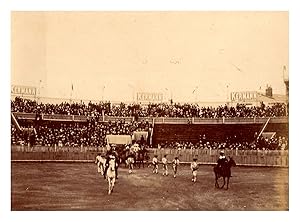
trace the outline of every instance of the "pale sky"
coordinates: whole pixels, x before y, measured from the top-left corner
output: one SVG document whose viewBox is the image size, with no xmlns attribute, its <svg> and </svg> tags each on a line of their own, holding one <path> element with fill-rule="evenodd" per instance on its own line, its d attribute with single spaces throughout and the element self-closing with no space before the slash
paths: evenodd
<svg viewBox="0 0 300 222">
<path fill-rule="evenodd" d="M 264 89 L 267 84 L 273 86 L 273 93 L 285 94 L 285 87 L 283 81 L 283 66 L 288 66 L 288 12 L 283 12 L 12 12 L 12 84 L 34 86 L 38 87 L 41 79 L 41 96 L 52 97 L 69 98 L 71 94 L 71 85 L 74 85 L 73 98 L 94 100 L 103 98 L 114 101 L 131 100 L 133 92 L 163 92 L 168 98 L 172 93 L 174 101 L 225 101 L 227 96 L 226 86 L 229 85 L 228 91 L 257 91 L 260 86 Z M 191 94 L 196 87 L 195 93 Z"/>
</svg>

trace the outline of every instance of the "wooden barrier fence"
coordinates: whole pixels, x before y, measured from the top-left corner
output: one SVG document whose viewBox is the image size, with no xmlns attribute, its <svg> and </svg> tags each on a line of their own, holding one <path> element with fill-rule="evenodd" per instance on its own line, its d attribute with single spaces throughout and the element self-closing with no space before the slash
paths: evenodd
<svg viewBox="0 0 300 222">
<path fill-rule="evenodd" d="M 54 160 L 94 161 L 98 152 L 105 152 L 106 148 L 86 147 L 72 148 L 74 147 L 36 147 L 18 146 L 12 145 L 11 159 L 12 161 L 29 160 L 42 160 L 56 161 Z M 231 156 L 236 161 L 237 165 L 254 166 L 264 166 L 289 167 L 289 159 L 288 150 L 277 150 L 273 151 L 267 150 L 225 150 L 226 156 Z M 215 164 L 219 155 L 219 150 L 213 149 L 199 150 L 201 149 L 187 150 L 165 149 L 149 149 L 150 161 L 156 153 L 160 161 L 165 154 L 166 154 L 170 163 L 175 156 L 179 157 L 181 162 L 191 162 L 194 157 L 197 158 L 199 163 L 206 164 Z"/>
</svg>

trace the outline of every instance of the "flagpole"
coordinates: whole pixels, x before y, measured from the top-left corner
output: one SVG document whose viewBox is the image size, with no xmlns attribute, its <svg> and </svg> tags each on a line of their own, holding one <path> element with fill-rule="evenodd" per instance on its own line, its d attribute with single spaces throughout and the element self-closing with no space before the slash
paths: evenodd
<svg viewBox="0 0 300 222">
<path fill-rule="evenodd" d="M 72 103 L 73 91 L 73 82 L 71 85 L 71 92 L 70 99 L 70 103 Z"/>
<path fill-rule="evenodd" d="M 41 86 L 42 80 L 39 80 L 39 84 L 38 95 L 38 104 L 40 102 L 41 92 Z"/>
<path fill-rule="evenodd" d="M 227 106 L 229 106 L 229 100 L 230 102 L 229 97 L 229 86 L 227 83 L 226 87 L 227 101 Z"/>
<path fill-rule="evenodd" d="M 194 94 L 195 103 L 197 104 L 198 100 L 198 95 L 197 91 L 199 86 L 196 86 L 193 91 L 192 94 Z"/>
<path fill-rule="evenodd" d="M 104 95 L 105 85 L 103 85 L 102 92 L 102 100 L 104 103 Z"/>
</svg>

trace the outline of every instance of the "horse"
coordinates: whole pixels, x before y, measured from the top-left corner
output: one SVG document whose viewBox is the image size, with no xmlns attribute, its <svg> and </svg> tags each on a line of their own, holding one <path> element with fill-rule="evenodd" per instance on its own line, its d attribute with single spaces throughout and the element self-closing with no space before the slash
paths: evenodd
<svg viewBox="0 0 300 222">
<path fill-rule="evenodd" d="M 110 195 L 112 193 L 114 186 L 116 178 L 116 162 L 115 158 L 110 158 L 108 162 L 108 168 L 106 174 L 107 179 L 109 184 L 108 194 Z"/>
<path fill-rule="evenodd" d="M 120 166 L 123 162 L 124 166 L 125 168 L 127 164 L 126 165 L 127 156 L 128 156 L 127 152 L 122 152 L 119 157 L 120 159 Z"/>
<path fill-rule="evenodd" d="M 148 150 L 144 149 L 146 148 L 139 150 L 136 154 L 136 163 L 140 169 L 141 165 L 142 165 L 144 169 L 145 160 L 147 162 L 148 162 L 150 158 L 148 154 Z"/>
<path fill-rule="evenodd" d="M 235 168 L 236 164 L 232 157 L 229 157 L 229 161 L 224 163 L 224 165 L 222 167 L 214 166 L 213 170 L 215 174 L 215 186 L 216 188 L 220 188 L 218 182 L 218 180 L 221 176 L 223 179 L 223 185 L 221 186 L 221 190 L 224 186 L 225 184 L 225 180 L 227 177 L 227 182 L 226 189 L 228 189 L 230 177 L 231 177 L 231 167 L 234 166 Z"/>
<path fill-rule="evenodd" d="M 139 168 L 141 168 L 141 163 L 143 166 L 144 169 L 144 154 L 139 152 L 137 153 L 136 154 L 136 163 Z"/>
</svg>

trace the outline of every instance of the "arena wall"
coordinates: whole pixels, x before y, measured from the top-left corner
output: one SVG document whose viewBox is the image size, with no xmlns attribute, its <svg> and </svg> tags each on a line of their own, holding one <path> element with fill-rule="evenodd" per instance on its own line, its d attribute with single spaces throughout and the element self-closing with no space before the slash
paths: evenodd
<svg viewBox="0 0 300 222">
<path fill-rule="evenodd" d="M 13 161 L 51 161 L 90 162 L 94 162 L 98 152 L 105 152 L 105 148 L 86 147 L 80 148 L 65 147 L 57 149 L 53 147 L 33 147 L 35 148 L 20 146 L 12 146 L 11 159 Z M 232 156 L 238 165 L 245 166 L 259 166 L 282 167 L 289 167 L 289 156 L 287 150 L 282 151 L 280 150 L 276 151 L 264 150 L 226 150 L 225 152 L 227 156 Z M 153 148 L 149 150 L 150 161 L 156 153 L 160 161 L 165 153 L 170 163 L 175 156 L 179 157 L 179 158 L 182 163 L 190 163 L 195 156 L 200 164 L 215 164 L 219 154 L 219 150 L 187 150 L 165 149 L 155 149 Z"/>
</svg>

